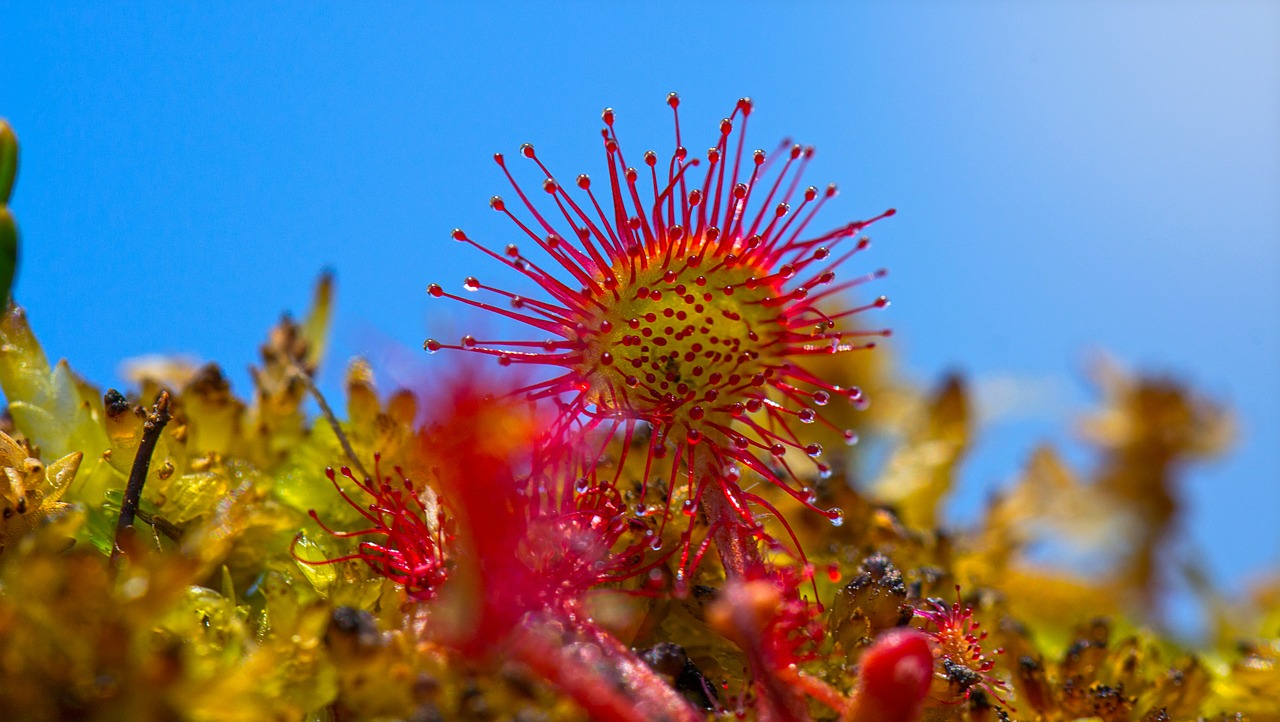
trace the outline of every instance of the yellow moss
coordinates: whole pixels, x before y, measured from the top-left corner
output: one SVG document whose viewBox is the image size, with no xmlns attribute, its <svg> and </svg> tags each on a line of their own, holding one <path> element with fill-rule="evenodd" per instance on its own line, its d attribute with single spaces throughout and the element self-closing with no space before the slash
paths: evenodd
<svg viewBox="0 0 1280 722">
<path fill-rule="evenodd" d="M 0 382 L 11 403 L 12 425 L 0 433 L 0 573 L 0 705 L 29 719 L 145 720 L 584 719 L 582 709 L 508 659 L 465 657 L 445 644 L 449 618 L 438 605 L 410 601 L 403 589 L 358 560 L 311 565 L 352 552 L 360 540 L 327 536 L 306 513 L 313 508 L 333 529 L 359 531 L 368 521 L 339 495 L 323 474 L 329 466 L 403 467 L 439 533 L 434 511 L 451 507 L 433 488 L 443 459 L 430 456 L 435 437 L 417 428 L 421 399 L 408 391 L 382 396 L 368 363 L 348 366 L 343 418 L 308 417 L 303 409 L 326 342 L 333 288 L 325 279 L 305 323 L 283 322 L 270 333 L 248 400 L 237 399 L 216 366 L 139 367 L 135 393 L 103 397 L 62 363 L 51 367 L 17 308 L 0 320 Z M 1142 559 L 1166 540 L 1178 463 L 1222 450 L 1229 425 L 1222 410 L 1172 382 L 1113 374 L 1105 378 L 1103 410 L 1087 428 L 1101 459 L 1097 474 L 1079 473 L 1048 446 L 1032 453 L 1023 472 L 969 529 L 938 528 L 974 428 L 963 380 L 950 378 L 931 395 L 897 384 L 880 368 L 871 381 L 886 394 L 868 427 L 881 443 L 896 444 L 871 494 L 857 491 L 839 462 L 831 479 L 812 479 L 820 504 L 845 509 L 844 523 L 836 528 L 769 484 L 752 489 L 787 517 L 813 566 L 826 635 L 787 678 L 847 696 L 857 684 L 858 658 L 876 634 L 910 620 L 929 596 L 952 600 L 956 583 L 991 638 L 983 643 L 998 679 L 1009 680 L 1014 719 L 1185 720 L 1236 714 L 1280 722 L 1272 699 L 1280 698 L 1280 592 L 1265 583 L 1249 599 L 1227 602 L 1206 586 L 1201 590 L 1217 614 L 1215 644 L 1192 651 L 1146 628 L 1157 622 L 1143 596 L 1162 570 Z M 690 578 L 687 598 L 628 595 L 648 579 L 670 584 L 679 554 L 655 566 L 654 575 L 593 590 L 576 611 L 640 650 L 659 644 L 678 644 L 693 667 L 726 710 L 753 718 L 747 657 L 730 639 L 741 632 L 715 615 L 726 574 L 710 553 Z M 676 510 L 662 542 L 672 549 L 691 528 L 696 540 L 707 534 L 706 521 L 679 514 L 684 484 L 670 488 L 669 467 L 651 471 L 647 496 L 641 497 L 647 429 L 638 428 L 622 470 L 620 440 L 614 440 L 597 473 L 617 479 L 627 508 L 644 503 L 652 522 L 669 499 Z M 138 535 L 116 567 L 108 559 L 121 492 L 144 433 L 138 409 L 163 387 L 173 393 L 173 420 L 157 444 L 143 493 Z M 971 693 L 940 669 L 924 720 L 996 720 L 999 701 Z M 1045 543 L 1065 543 L 1103 554 L 1103 573 L 1045 566 L 1031 552 Z M 531 417 L 494 412 L 483 440 L 505 455 L 512 439 L 529 439 Z M 761 529 L 784 542 L 763 552 L 770 564 L 798 564 L 781 520 L 761 517 Z M 765 581 L 755 581 L 752 610 L 764 615 L 772 597 Z M 338 482 L 360 504 L 373 503 L 341 475 Z M 814 703 L 814 719 L 836 718 L 837 712 Z"/>
</svg>

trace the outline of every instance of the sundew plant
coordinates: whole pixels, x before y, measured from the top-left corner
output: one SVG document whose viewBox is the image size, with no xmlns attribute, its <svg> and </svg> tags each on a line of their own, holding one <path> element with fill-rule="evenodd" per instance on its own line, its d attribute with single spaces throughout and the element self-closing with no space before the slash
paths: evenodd
<svg viewBox="0 0 1280 722">
<path fill-rule="evenodd" d="M 758 150 L 747 129 L 756 107 L 743 98 L 717 123 L 682 117 L 673 92 L 671 137 L 627 140 L 623 114 L 605 109 L 599 138 L 603 168 L 565 177 L 530 144 L 494 157 L 502 190 L 488 205 L 510 221 L 503 237 L 476 238 L 457 228 L 440 241 L 474 258 L 474 275 L 450 282 L 426 268 L 428 310 L 472 332 L 423 342 L 433 373 L 421 388 L 379 389 L 368 362 L 348 363 L 344 403 L 323 396 L 313 380 L 324 359 L 337 276 L 322 275 L 307 313 L 268 330 L 247 398 L 236 397 L 219 366 L 160 361 L 137 369 L 127 389 L 102 389 L 44 354 L 35 334 L 47 319 L 29 318 L 9 291 L 18 251 L 17 225 L 6 206 L 17 172 L 17 137 L 0 125 L 0 280 L 8 303 L 0 322 L 0 383 L 8 403 L 0 434 L 0 711 L 13 720 L 871 720 L 1280 720 L 1280 583 L 1231 603 L 1206 586 L 1214 629 L 1194 648 L 1167 633 L 1161 607 L 1180 510 L 1178 476 L 1186 464 L 1225 451 L 1232 426 L 1225 408 L 1172 380 L 1100 366 L 1098 412 L 1084 423 L 1098 463 L 1084 472 L 1044 446 L 972 526 L 947 527 L 939 520 L 975 426 L 964 377 L 917 389 L 896 374 L 871 236 L 895 211 L 860 208 L 806 173 L 814 148 L 787 141 Z M 1096 545 L 1102 570 L 1047 565 L 1033 550 L 1051 544 Z"/>
</svg>

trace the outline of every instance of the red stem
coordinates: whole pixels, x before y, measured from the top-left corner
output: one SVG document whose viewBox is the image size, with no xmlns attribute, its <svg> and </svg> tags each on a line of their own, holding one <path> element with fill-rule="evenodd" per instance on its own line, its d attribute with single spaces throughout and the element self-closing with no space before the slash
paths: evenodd
<svg viewBox="0 0 1280 722">
<path fill-rule="evenodd" d="M 701 461 L 696 471 L 701 482 L 706 485 L 702 493 L 701 510 L 714 531 L 715 541 L 728 582 L 721 593 L 736 596 L 741 587 L 736 583 L 748 580 L 748 570 L 765 568 L 758 541 L 747 521 L 737 509 L 745 506 L 745 501 L 736 505 L 728 496 L 737 488 L 720 482 L 722 470 L 717 462 L 713 459 Z M 762 640 L 744 600 L 728 600 L 734 612 L 734 624 L 740 635 L 739 646 L 746 653 L 758 693 L 756 712 L 763 722 L 800 722 L 810 719 L 804 692 L 810 692 L 806 685 L 797 683 L 799 672 L 783 676 L 765 657 Z"/>
<path fill-rule="evenodd" d="M 604 631 L 568 612 L 562 612 L 551 618 L 531 617 L 514 629 L 509 641 L 509 648 L 514 657 L 578 704 L 592 720 L 607 722 L 633 722 L 637 720 L 657 720 L 673 722 L 703 722 L 705 717 L 621 643 Z"/>
<path fill-rule="evenodd" d="M 748 569 L 762 569 L 763 560 L 759 552 L 758 542 L 749 526 L 749 522 L 743 518 L 727 495 L 726 486 L 722 480 L 723 473 L 722 462 L 713 455 L 704 455 L 696 460 L 694 473 L 700 484 L 704 485 L 701 494 L 700 509 L 710 528 L 714 530 L 714 540 L 728 579 L 746 579 Z M 736 488 L 730 483 L 727 488 Z M 737 506 L 742 507 L 741 501 Z"/>
</svg>

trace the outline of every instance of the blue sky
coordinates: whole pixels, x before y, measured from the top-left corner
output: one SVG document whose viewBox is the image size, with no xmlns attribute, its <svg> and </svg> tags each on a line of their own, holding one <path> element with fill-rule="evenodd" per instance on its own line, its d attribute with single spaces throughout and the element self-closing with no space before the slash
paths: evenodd
<svg viewBox="0 0 1280 722">
<path fill-rule="evenodd" d="M 879 289 L 895 301 L 884 317 L 896 331 L 895 350 L 910 376 L 927 384 L 952 368 L 970 373 L 983 389 L 1008 378 L 1048 395 L 1035 413 L 1007 417 L 986 430 L 966 468 L 958 516 L 971 515 L 988 492 L 1013 476 L 1037 440 L 1069 441 L 1073 419 L 1095 399 L 1083 373 L 1090 353 L 1105 348 L 1130 365 L 1187 379 L 1238 411 L 1242 432 L 1231 457 L 1191 469 L 1185 481 L 1191 539 L 1229 588 L 1280 563 L 1280 214 L 1280 5 L 1268 3 L 888 3 L 656 5 L 648 9 L 606 9 L 595 3 L 426 9 L 411 4 L 323 4 L 101 8 L 90 5 L 0 2 L 0 114 L 14 123 L 23 144 L 23 164 L 13 203 L 25 246 L 16 293 L 47 349 L 102 385 L 117 384 L 120 359 L 159 351 L 221 361 L 241 391 L 265 329 L 286 309 L 301 311 L 320 268 L 337 270 L 340 304 L 325 388 L 336 388 L 345 359 L 356 353 L 428 364 L 419 348 L 427 333 L 451 336 L 453 319 L 433 318 L 424 287 L 496 270 L 447 238 L 455 225 L 494 247 L 512 241 L 513 231 L 485 203 L 505 185 L 489 154 L 530 141 L 561 176 L 602 170 L 598 134 L 601 107 L 617 108 L 620 134 L 632 149 L 670 146 L 666 92 L 677 89 L 690 147 L 711 144 L 716 122 L 742 94 L 756 99 L 751 144 L 770 149 L 784 135 L 819 146 L 809 181 L 839 181 L 844 192 L 824 217 L 833 224 L 896 206 L 899 216 L 876 227 L 868 263 L 892 269 Z"/>
</svg>

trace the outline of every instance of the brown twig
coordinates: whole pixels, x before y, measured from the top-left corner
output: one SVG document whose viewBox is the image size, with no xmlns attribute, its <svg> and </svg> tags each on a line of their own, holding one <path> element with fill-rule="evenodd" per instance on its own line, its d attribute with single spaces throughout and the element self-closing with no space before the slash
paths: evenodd
<svg viewBox="0 0 1280 722">
<path fill-rule="evenodd" d="M 173 541 L 180 541 L 182 536 L 182 532 L 180 528 L 163 517 L 156 515 L 151 515 L 139 508 L 136 512 L 137 518 L 150 525 L 159 533 Z"/>
<path fill-rule="evenodd" d="M 335 434 L 346 455 L 351 462 L 353 467 L 365 478 L 371 478 L 368 472 L 356 454 L 345 432 L 341 427 L 340 422 L 309 374 L 297 363 L 290 363 L 290 369 L 294 376 L 301 381 L 316 400 L 322 414 Z"/>
<path fill-rule="evenodd" d="M 111 559 L 114 563 L 123 552 L 121 545 L 122 538 L 132 533 L 134 521 L 154 450 L 163 429 L 170 419 L 170 398 L 167 391 L 162 391 L 145 420 L 143 428 L 143 435 L 136 453 L 126 487 L 117 524 Z"/>
</svg>

